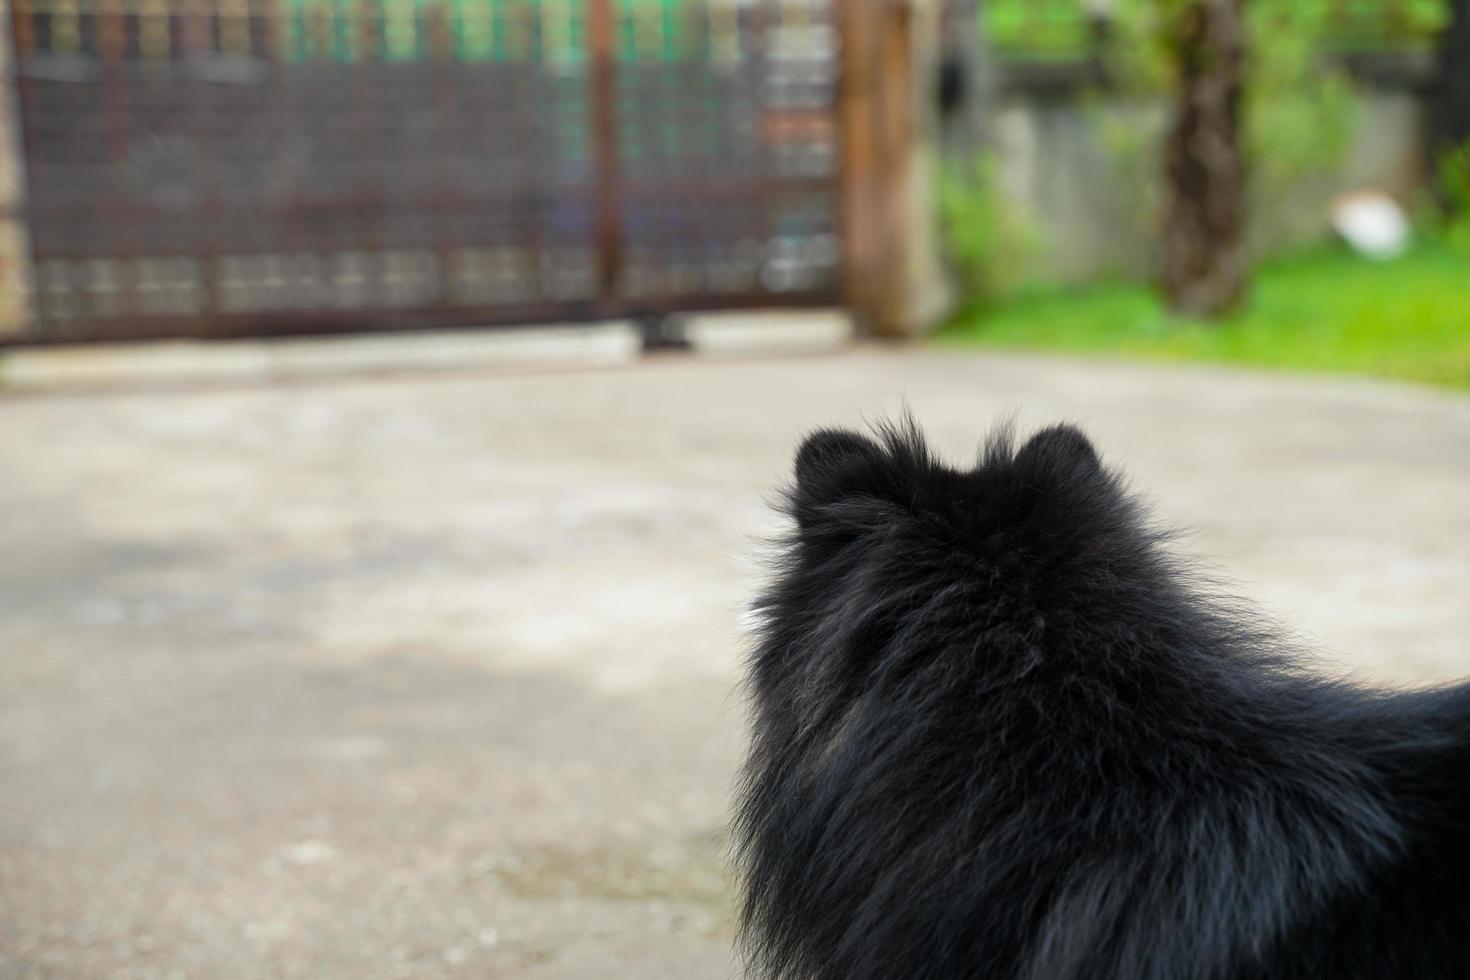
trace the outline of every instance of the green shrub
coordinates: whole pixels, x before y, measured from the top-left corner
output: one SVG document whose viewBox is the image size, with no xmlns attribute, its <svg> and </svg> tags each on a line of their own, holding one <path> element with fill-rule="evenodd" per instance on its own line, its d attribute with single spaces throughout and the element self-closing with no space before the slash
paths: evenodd
<svg viewBox="0 0 1470 980">
<path fill-rule="evenodd" d="M 1443 153 L 1438 162 L 1437 174 L 1440 193 L 1446 207 L 1439 231 L 1444 241 L 1455 250 L 1470 254 L 1470 139 L 1458 146 Z"/>
<path fill-rule="evenodd" d="M 1040 233 L 1006 196 L 1000 185 L 997 165 L 992 155 L 980 154 L 968 171 L 957 165 L 946 166 L 939 179 L 940 216 L 945 245 L 967 303 L 978 305 L 990 304 L 1031 282 L 1031 270 L 1043 247 Z"/>
</svg>

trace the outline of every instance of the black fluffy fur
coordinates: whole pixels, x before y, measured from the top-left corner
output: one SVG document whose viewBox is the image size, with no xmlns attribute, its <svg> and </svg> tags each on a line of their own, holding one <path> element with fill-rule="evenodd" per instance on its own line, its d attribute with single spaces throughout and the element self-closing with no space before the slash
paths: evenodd
<svg viewBox="0 0 1470 980">
<path fill-rule="evenodd" d="M 796 527 L 758 608 L 766 620 L 750 667 L 755 723 L 735 824 L 743 891 L 743 943 L 752 976 L 790 980 L 1165 978 L 1470 978 L 1470 687 L 1387 694 L 1313 676 L 1292 647 L 1252 615 L 1201 590 L 1167 553 L 1137 504 L 1075 427 L 1049 427 L 1017 449 L 1005 433 L 990 439 L 976 468 L 959 471 L 935 461 L 912 422 L 881 427 L 876 441 L 854 432 L 818 431 L 801 445 L 787 507 Z"/>
</svg>

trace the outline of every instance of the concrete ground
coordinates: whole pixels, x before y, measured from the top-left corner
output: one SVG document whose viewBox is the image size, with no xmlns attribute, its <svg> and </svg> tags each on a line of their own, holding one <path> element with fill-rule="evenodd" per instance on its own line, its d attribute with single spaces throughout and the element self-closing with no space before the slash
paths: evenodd
<svg viewBox="0 0 1470 980">
<path fill-rule="evenodd" d="M 0 398 L 0 977 L 474 977 L 722 980 L 735 974 L 721 828 L 741 742 L 738 611 L 755 578 L 757 539 L 775 526 L 764 504 L 803 429 L 910 405 L 950 456 L 964 459 L 999 415 L 1016 410 L 1023 428 L 1063 417 L 1082 421 L 1171 521 L 1196 530 L 1183 543 L 1316 640 L 1341 666 L 1389 683 L 1427 683 L 1470 673 L 1470 398 L 1382 384 L 990 355 L 861 351 L 840 356 L 725 364 L 670 358 L 623 370 L 514 376 L 431 376 L 236 389 Z"/>
</svg>

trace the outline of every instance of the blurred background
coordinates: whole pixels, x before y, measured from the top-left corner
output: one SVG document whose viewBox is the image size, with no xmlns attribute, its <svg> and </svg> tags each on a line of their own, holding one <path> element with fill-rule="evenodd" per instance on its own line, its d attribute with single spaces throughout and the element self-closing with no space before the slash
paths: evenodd
<svg viewBox="0 0 1470 980">
<path fill-rule="evenodd" d="M 1324 668 L 1390 686 L 1448 681 L 1470 662 L 1470 3 L 1446 0 L 7 0 L 0 22 L 0 896 L 0 977 L 293 977 L 722 978 L 738 976 L 725 824 L 743 737 L 743 614 L 780 521 L 769 505 L 804 431 L 912 409 L 947 459 L 966 462 L 996 420 L 1081 422 L 1201 559 L 1322 651 Z"/>
</svg>

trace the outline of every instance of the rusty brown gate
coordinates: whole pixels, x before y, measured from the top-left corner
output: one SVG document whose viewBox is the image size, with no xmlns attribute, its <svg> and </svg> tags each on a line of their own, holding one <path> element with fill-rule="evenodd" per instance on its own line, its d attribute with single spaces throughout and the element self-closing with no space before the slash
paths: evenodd
<svg viewBox="0 0 1470 980">
<path fill-rule="evenodd" d="M 837 300 L 841 273 L 836 0 L 11 0 L 34 275 L 35 320 L 23 338 L 38 341 L 281 334 L 539 321 L 743 305 L 825 303 Z"/>
</svg>

